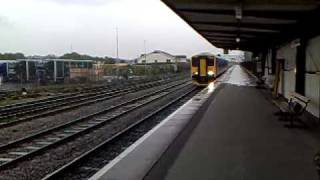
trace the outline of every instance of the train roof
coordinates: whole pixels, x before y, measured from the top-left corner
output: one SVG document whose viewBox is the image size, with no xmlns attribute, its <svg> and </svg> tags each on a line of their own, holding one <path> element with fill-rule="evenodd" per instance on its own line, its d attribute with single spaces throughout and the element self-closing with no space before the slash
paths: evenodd
<svg viewBox="0 0 320 180">
<path fill-rule="evenodd" d="M 217 58 L 221 59 L 226 60 L 224 57 L 210 53 L 202 53 L 192 56 L 192 58 L 203 57 L 208 57 L 208 56 L 212 58 L 214 57 Z"/>
<path fill-rule="evenodd" d="M 211 53 L 199 53 L 201 54 L 197 54 L 191 57 L 197 58 L 195 57 L 202 57 L 206 56 L 215 57 L 215 55 Z"/>
</svg>

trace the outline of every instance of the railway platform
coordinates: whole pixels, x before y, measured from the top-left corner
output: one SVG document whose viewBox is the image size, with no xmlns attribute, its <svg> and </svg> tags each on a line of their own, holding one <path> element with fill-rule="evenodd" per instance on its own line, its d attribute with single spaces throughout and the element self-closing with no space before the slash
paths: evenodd
<svg viewBox="0 0 320 180">
<path fill-rule="evenodd" d="M 313 163 L 313 157 L 319 148 L 319 139 L 307 130 L 285 128 L 282 123 L 278 121 L 274 114 L 278 109 L 264 96 L 260 90 L 254 87 L 255 79 L 246 72 L 239 66 L 234 66 L 218 79 L 214 88 L 192 99 L 127 150 L 90 179 L 123 180 L 135 180 L 139 179 L 150 180 L 218 180 L 222 179 L 269 180 L 281 180 L 285 179 L 296 180 L 305 179 L 312 180 L 319 179 Z"/>
</svg>

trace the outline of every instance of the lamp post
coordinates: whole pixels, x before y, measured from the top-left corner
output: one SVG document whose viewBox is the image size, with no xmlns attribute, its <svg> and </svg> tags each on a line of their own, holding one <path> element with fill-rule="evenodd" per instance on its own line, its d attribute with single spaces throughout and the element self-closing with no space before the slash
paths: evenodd
<svg viewBox="0 0 320 180">
<path fill-rule="evenodd" d="M 145 56 L 147 55 L 146 52 L 146 40 L 144 40 L 144 56 L 145 60 L 143 61 L 145 61 L 144 65 L 145 77 L 147 75 L 146 66 L 147 57 Z"/>
<path fill-rule="evenodd" d="M 118 31 L 118 27 L 116 27 L 116 59 L 119 63 L 119 42 Z M 120 67 L 116 66 L 116 76 L 118 80 L 119 78 L 119 68 Z"/>
</svg>

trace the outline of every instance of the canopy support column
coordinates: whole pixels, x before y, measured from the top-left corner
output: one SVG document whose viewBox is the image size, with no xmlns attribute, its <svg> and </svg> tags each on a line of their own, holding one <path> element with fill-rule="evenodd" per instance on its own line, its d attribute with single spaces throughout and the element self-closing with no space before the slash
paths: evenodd
<svg viewBox="0 0 320 180">
<path fill-rule="evenodd" d="M 304 38 L 300 39 L 300 44 L 297 48 L 296 63 L 296 76 L 295 91 L 300 94 L 304 95 L 305 93 L 305 77 L 306 59 L 306 40 L 307 39 Z"/>
</svg>

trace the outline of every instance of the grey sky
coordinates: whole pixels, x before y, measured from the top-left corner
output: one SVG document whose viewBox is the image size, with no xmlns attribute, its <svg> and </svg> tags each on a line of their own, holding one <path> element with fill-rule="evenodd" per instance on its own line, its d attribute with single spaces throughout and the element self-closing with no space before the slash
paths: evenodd
<svg viewBox="0 0 320 180">
<path fill-rule="evenodd" d="M 0 0 L 0 52 L 22 52 L 28 55 L 39 54 L 39 55 L 54 54 L 59 55 L 71 51 L 71 43 L 73 51 L 100 56 L 115 56 L 116 48 L 116 26 L 119 30 L 119 37 L 120 57 L 125 58 L 135 58 L 144 52 L 144 40 L 146 40 L 147 51 L 158 50 L 163 50 L 173 54 L 185 54 L 189 56 L 202 52 L 220 52 L 194 31 L 182 20 L 176 15 L 159 0 L 48 0 Z"/>
</svg>

